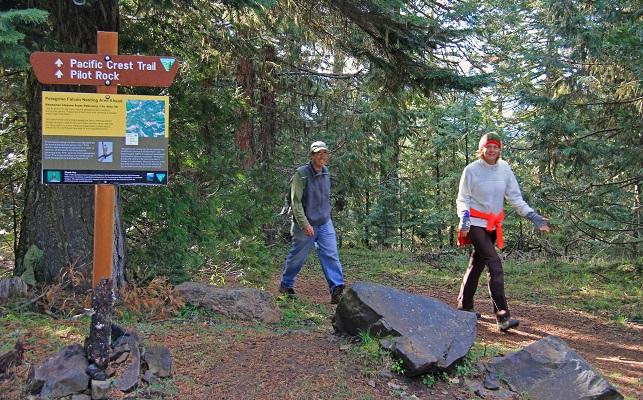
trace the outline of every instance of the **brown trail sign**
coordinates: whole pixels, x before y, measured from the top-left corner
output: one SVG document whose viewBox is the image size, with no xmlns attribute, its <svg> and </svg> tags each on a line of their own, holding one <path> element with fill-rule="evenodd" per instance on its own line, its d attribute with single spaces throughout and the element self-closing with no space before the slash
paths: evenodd
<svg viewBox="0 0 643 400">
<path fill-rule="evenodd" d="M 30 61 L 37 79 L 42 84 L 69 84 L 84 85 L 170 87 L 178 70 L 178 61 L 172 57 L 106 54 L 93 54 L 46 52 L 33 52 L 30 57 Z"/>
</svg>

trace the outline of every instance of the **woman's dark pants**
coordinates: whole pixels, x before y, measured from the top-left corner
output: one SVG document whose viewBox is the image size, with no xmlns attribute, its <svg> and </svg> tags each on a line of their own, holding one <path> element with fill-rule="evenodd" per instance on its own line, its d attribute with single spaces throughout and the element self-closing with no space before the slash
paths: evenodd
<svg viewBox="0 0 643 400">
<path fill-rule="evenodd" d="M 462 309 L 474 309 L 473 299 L 478 285 L 480 276 L 486 265 L 488 269 L 487 278 L 489 292 L 492 300 L 494 312 L 497 316 L 498 311 L 502 310 L 506 311 L 505 318 L 509 318 L 509 313 L 504 290 L 504 274 L 501 261 L 495 249 L 494 244 L 496 240 L 496 231 L 488 232 L 483 228 L 472 225 L 468 235 L 473 245 L 473 250 L 469 261 L 469 265 L 463 279 L 458 299 L 458 307 Z"/>
</svg>

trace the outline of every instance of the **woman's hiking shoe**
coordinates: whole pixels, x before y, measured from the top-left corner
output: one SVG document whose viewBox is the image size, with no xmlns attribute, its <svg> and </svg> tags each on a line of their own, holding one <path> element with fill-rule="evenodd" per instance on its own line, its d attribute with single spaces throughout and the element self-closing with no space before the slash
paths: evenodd
<svg viewBox="0 0 643 400">
<path fill-rule="evenodd" d="M 339 286 L 335 286 L 331 292 L 331 299 L 330 303 L 333 304 L 338 304 L 342 297 L 344 288 L 344 285 L 337 285 Z"/>
<path fill-rule="evenodd" d="M 279 291 L 279 293 L 283 294 L 290 298 L 295 298 L 296 296 L 296 294 L 293 288 L 290 287 L 286 287 L 284 284 L 280 284 Z"/>
<path fill-rule="evenodd" d="M 519 326 L 519 320 L 515 319 L 508 319 L 502 322 L 498 321 L 497 324 L 497 329 L 502 332 L 506 332 L 511 329 L 515 328 Z"/>
<path fill-rule="evenodd" d="M 496 313 L 497 323 L 497 329 L 502 332 L 506 332 L 511 329 L 515 328 L 519 326 L 519 320 L 510 318 L 507 310 L 501 310 Z"/>
<path fill-rule="evenodd" d="M 463 311 L 475 313 L 476 317 L 477 320 L 481 319 L 481 314 L 473 309 L 458 308 L 458 310 Z"/>
</svg>

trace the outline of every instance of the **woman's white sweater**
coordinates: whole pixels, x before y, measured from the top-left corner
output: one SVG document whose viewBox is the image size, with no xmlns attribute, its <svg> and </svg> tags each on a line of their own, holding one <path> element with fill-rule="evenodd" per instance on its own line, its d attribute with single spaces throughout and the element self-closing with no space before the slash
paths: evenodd
<svg viewBox="0 0 643 400">
<path fill-rule="evenodd" d="M 518 214 L 524 217 L 533 210 L 523 199 L 515 175 L 506 161 L 499 159 L 496 164 L 490 165 L 481 158 L 466 166 L 461 176 L 458 195 L 456 201 L 458 216 L 462 218 L 464 211 L 473 208 L 484 213 L 498 214 L 504 208 L 504 197 L 514 207 Z M 488 223 L 485 219 L 470 217 L 471 225 L 481 227 L 486 227 Z"/>
</svg>

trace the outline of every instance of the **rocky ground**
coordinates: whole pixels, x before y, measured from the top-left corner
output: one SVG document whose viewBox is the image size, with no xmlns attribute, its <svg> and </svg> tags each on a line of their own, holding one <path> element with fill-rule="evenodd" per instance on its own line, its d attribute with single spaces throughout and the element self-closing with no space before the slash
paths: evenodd
<svg viewBox="0 0 643 400">
<path fill-rule="evenodd" d="M 130 394 L 113 392 L 114 398 L 231 399 L 469 399 L 477 398 L 470 389 L 471 381 L 482 379 L 474 374 L 467 380 L 453 377 L 447 381 L 439 380 L 429 388 L 421 378 L 410 379 L 392 372 L 378 360 L 373 361 L 358 351 L 356 342 L 334 335 L 330 321 L 334 310 L 318 270 L 303 275 L 297 285 L 301 306 L 297 313 L 310 313 L 310 323 L 274 326 L 200 316 L 196 318 L 174 318 L 163 321 L 134 324 L 143 341 L 169 347 L 173 357 L 173 377 L 154 385 L 142 386 Z M 558 335 L 596 368 L 629 399 L 642 399 L 643 355 L 642 326 L 634 324 L 621 324 L 578 312 L 560 311 L 550 306 L 511 302 L 513 315 L 521 320 L 521 326 L 509 334 L 496 333 L 493 315 L 486 309 L 488 302 L 486 291 L 481 289 L 476 302 L 483 318 L 478 322 L 478 334 L 481 344 L 512 350 L 516 350 L 548 335 Z M 21 391 L 30 365 L 43 359 L 53 351 L 40 336 L 46 334 L 37 329 L 30 331 L 33 343 L 26 354 L 26 362 L 16 370 L 14 377 L 0 381 L 0 400 L 25 398 Z M 455 306 L 455 294 L 443 289 L 429 289 L 419 286 L 405 289 L 412 292 L 431 296 Z M 83 338 L 60 325 L 61 344 L 81 343 Z M 277 276 L 270 291 L 277 295 Z M 287 308 L 283 318 L 289 318 Z M 59 325 L 74 324 L 61 321 Z"/>
</svg>

